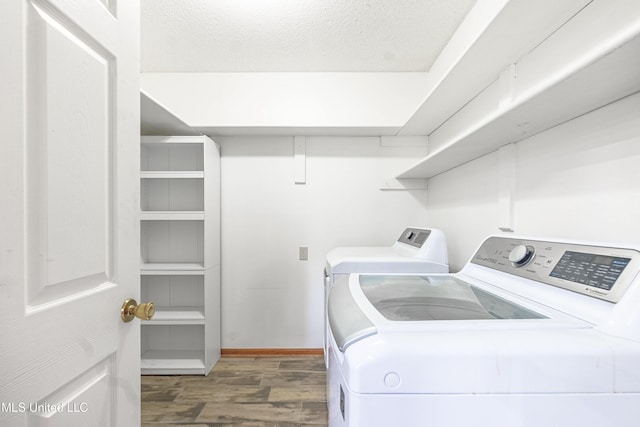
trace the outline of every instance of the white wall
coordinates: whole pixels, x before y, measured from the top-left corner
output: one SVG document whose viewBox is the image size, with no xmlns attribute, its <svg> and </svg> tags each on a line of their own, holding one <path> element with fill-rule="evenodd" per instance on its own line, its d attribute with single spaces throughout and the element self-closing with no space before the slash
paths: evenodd
<svg viewBox="0 0 640 427">
<path fill-rule="evenodd" d="M 322 344 L 323 322 L 323 272 L 326 252 L 336 246 L 390 246 L 407 225 L 426 225 L 426 191 L 380 191 L 380 183 L 427 154 L 425 148 L 381 147 L 380 138 L 306 137 L 306 185 L 294 184 L 293 137 L 229 137 L 215 139 L 221 144 L 222 204 L 222 348 L 320 348 Z M 298 249 L 301 245 L 309 247 L 309 261 L 298 261 Z"/>
<path fill-rule="evenodd" d="M 640 93 L 626 98 L 515 144 L 516 178 L 514 200 L 514 230 L 516 234 L 603 241 L 640 243 Z M 427 213 L 430 226 L 443 229 L 447 235 L 449 246 L 449 259 L 452 270 L 460 269 L 482 240 L 489 234 L 498 234 L 498 153 L 494 152 L 429 179 Z"/>
</svg>

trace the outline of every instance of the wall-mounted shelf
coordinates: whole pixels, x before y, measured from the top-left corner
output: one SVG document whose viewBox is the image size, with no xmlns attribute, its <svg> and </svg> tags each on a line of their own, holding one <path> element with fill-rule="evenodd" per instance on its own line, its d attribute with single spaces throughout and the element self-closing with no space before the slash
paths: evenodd
<svg viewBox="0 0 640 427">
<path fill-rule="evenodd" d="M 408 169 L 398 174 L 395 178 L 428 178 L 494 151 L 506 144 L 519 141 L 639 91 L 640 87 L 640 22 L 636 20 L 609 37 L 604 37 L 598 46 L 590 46 L 581 52 L 570 51 L 573 47 L 566 40 L 567 58 L 558 58 L 549 53 L 554 45 L 552 40 L 523 58 L 516 65 L 513 80 L 507 83 L 497 80 L 429 136 L 431 154 Z"/>
</svg>

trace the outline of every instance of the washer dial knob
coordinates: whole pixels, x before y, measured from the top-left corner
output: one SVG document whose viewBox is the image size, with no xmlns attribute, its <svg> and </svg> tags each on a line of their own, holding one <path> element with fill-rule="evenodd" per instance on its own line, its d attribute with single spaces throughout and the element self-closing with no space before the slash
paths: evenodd
<svg viewBox="0 0 640 427">
<path fill-rule="evenodd" d="M 527 245 L 519 245 L 514 248 L 510 251 L 508 258 L 512 265 L 517 268 L 522 267 L 532 260 L 535 253 L 535 248 L 531 246 Z"/>
</svg>

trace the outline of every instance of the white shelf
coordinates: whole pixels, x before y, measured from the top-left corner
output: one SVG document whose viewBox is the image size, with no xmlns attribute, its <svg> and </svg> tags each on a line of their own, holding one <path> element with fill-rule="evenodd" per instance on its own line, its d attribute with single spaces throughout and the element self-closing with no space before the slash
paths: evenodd
<svg viewBox="0 0 640 427">
<path fill-rule="evenodd" d="M 152 319 L 146 322 L 141 324 L 147 326 L 160 325 L 203 325 L 205 320 L 204 313 L 204 307 L 185 307 L 173 306 L 171 307 L 156 307 L 155 313 Z"/>
<path fill-rule="evenodd" d="M 194 350 L 150 350 L 142 353 L 141 366 L 142 374 L 151 375 L 161 374 L 164 375 L 200 375 L 205 374 L 204 351 Z"/>
<path fill-rule="evenodd" d="M 141 265 L 141 275 L 204 275 L 204 265 L 200 263 L 146 263 Z"/>
<path fill-rule="evenodd" d="M 429 136 L 432 152 L 425 158 L 399 174 L 395 178 L 429 178 L 494 151 L 507 144 L 517 142 L 640 91 L 640 23 L 618 36 L 604 39 L 598 49 L 585 50 L 565 63 L 554 63 L 545 69 L 544 65 L 548 63 L 547 53 L 534 51 L 515 65 L 519 79 L 511 88 L 499 90 L 499 82 L 494 83 Z M 466 120 L 455 119 L 466 116 Z"/>
<path fill-rule="evenodd" d="M 185 220 L 204 220 L 205 215 L 204 211 L 141 211 L 141 220 L 147 221 L 160 220 L 178 220 L 176 221 Z"/>
<path fill-rule="evenodd" d="M 141 143 L 145 145 L 154 144 L 203 144 L 204 140 L 204 136 L 169 136 L 149 135 L 141 136 Z"/>
<path fill-rule="evenodd" d="M 204 178 L 204 171 L 142 171 L 140 175 L 141 179 L 199 179 Z"/>
</svg>

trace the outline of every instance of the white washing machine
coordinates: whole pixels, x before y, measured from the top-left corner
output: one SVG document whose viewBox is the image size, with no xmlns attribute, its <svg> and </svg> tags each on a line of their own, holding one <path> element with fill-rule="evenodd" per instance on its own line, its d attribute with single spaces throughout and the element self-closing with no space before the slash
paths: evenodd
<svg viewBox="0 0 640 427">
<path fill-rule="evenodd" d="M 328 305 L 331 336 L 328 377 L 329 427 L 383 427 L 564 426 L 599 427 L 605 426 L 630 427 L 640 424 L 640 253 L 637 248 L 604 246 L 596 244 L 493 236 L 487 239 L 461 271 L 454 274 L 354 274 L 333 284 Z"/>
<path fill-rule="evenodd" d="M 325 362 L 328 367 L 328 325 L 326 315 L 326 305 L 331 287 L 335 281 L 352 273 L 444 273 L 449 271 L 446 239 L 444 233 L 437 229 L 417 228 L 411 227 L 405 229 L 392 246 L 388 247 L 337 247 L 327 253 L 324 273 L 325 301 L 325 331 L 324 346 Z"/>
</svg>

